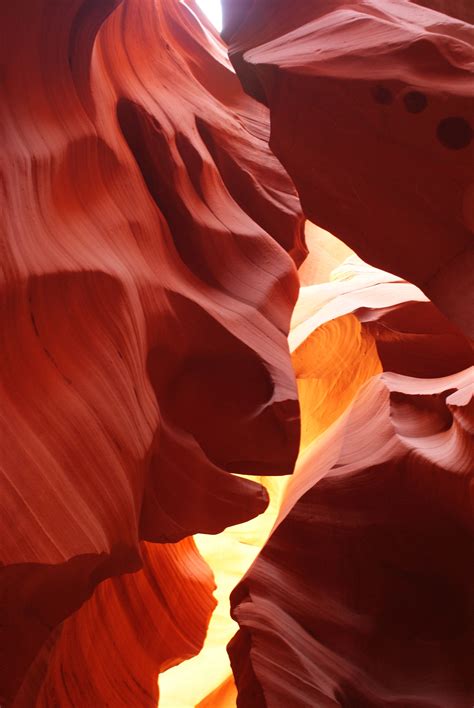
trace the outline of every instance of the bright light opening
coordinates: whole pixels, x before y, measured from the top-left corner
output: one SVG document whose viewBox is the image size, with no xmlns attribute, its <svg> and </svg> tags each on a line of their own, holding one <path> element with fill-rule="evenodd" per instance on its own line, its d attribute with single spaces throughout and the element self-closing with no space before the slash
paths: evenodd
<svg viewBox="0 0 474 708">
<path fill-rule="evenodd" d="M 197 2 L 200 7 L 207 16 L 210 21 L 216 28 L 219 33 L 222 29 L 222 11 L 221 4 L 220 0 L 197 0 Z"/>
</svg>

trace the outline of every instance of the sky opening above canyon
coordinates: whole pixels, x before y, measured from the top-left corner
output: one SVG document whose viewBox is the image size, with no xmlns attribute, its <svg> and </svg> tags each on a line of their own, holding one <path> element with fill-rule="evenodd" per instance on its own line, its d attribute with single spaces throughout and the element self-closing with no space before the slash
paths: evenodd
<svg viewBox="0 0 474 708">
<path fill-rule="evenodd" d="M 219 32 L 222 30 L 222 9 L 220 0 L 198 0 L 198 4 L 209 19 Z"/>
</svg>

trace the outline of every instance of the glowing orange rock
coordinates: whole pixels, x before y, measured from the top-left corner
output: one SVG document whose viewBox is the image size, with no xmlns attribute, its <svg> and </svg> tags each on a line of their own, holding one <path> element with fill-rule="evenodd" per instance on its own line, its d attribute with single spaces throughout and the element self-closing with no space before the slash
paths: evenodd
<svg viewBox="0 0 474 708">
<path fill-rule="evenodd" d="M 211 694 L 197 705 L 196 708 L 235 708 L 237 697 L 237 693 L 234 682 L 232 677 L 229 677 Z"/>
<path fill-rule="evenodd" d="M 444 376 L 466 368 L 473 363 L 472 347 L 468 339 L 433 305 L 419 289 L 395 276 L 371 267 L 352 255 L 331 272 L 331 281 L 302 287 L 293 315 L 289 340 L 291 348 L 295 350 L 294 365 L 298 366 L 298 347 L 309 348 L 311 338 L 322 336 L 318 333 L 322 325 L 327 326 L 352 313 L 357 317 L 365 337 L 370 335 L 374 338 L 384 370 L 425 378 Z M 313 357 L 309 354 L 303 355 L 305 361 L 325 372 L 330 379 L 336 373 L 331 371 L 331 356 L 347 359 L 346 352 L 355 342 L 347 331 L 346 344 L 333 339 L 330 347 L 315 347 Z M 335 395 L 334 400 L 337 407 L 339 398 Z"/>
<path fill-rule="evenodd" d="M 356 258 L 350 257 L 332 271 L 329 281 L 302 288 L 294 313 L 290 341 L 300 400 L 302 432 L 299 461 L 295 477 L 260 479 L 269 492 L 270 505 L 263 515 L 239 526 L 227 529 L 217 536 L 198 536 L 198 547 L 215 574 L 219 604 L 212 617 L 204 646 L 198 656 L 166 673 L 162 678 L 164 707 L 172 708 L 177 705 L 190 708 L 200 701 L 206 686 L 209 694 L 202 702 L 225 708 L 233 703 L 232 680 L 223 678 L 231 672 L 223 652 L 223 641 L 236 630 L 228 615 L 227 595 L 248 569 L 263 544 L 283 504 L 287 510 L 303 491 L 309 480 L 302 473 L 308 449 L 348 408 L 365 382 L 382 371 L 382 363 L 403 370 L 419 370 L 421 376 L 442 375 L 472 362 L 472 354 L 468 343 L 436 309 L 417 288 L 392 275 L 368 266 Z M 309 254 L 316 262 L 319 254 L 338 259 L 341 253 L 340 244 L 329 234 L 320 234 L 317 240 L 317 252 Z M 329 445 L 316 446 L 318 456 L 324 460 L 333 453 Z M 291 705 L 293 698 L 289 693 L 284 702 Z M 313 274 L 323 274 L 319 267 Z M 249 701 L 244 694 L 243 705 Z"/>
<path fill-rule="evenodd" d="M 238 690 L 238 706 L 365 706 L 402 705 L 465 706 L 473 689 L 468 656 L 473 634 L 471 586 L 474 579 L 469 560 L 474 543 L 469 487 L 473 484 L 474 432 L 472 351 L 469 344 L 416 287 L 350 257 L 332 272 L 330 281 L 303 287 L 294 313 L 290 338 L 300 397 L 302 424 L 302 446 L 294 475 L 288 479 L 276 525 L 263 550 L 232 595 L 233 615 L 242 628 L 228 646 Z M 380 373 L 383 366 L 408 375 Z"/>
<path fill-rule="evenodd" d="M 172 665 L 188 658 L 200 650 L 215 601 L 212 597 L 213 583 L 211 571 L 199 556 L 191 539 L 186 539 L 176 544 L 141 544 L 143 569 L 138 572 L 106 580 L 98 586 L 93 596 L 74 614 L 58 627 L 34 661 L 13 704 L 17 708 L 35 705 L 39 708 L 51 706 L 124 706 L 158 705 L 158 673 Z"/>
<path fill-rule="evenodd" d="M 1 6 L 1 100 L 3 225 L 1 301 L 3 399 L 1 409 L 0 703 L 17 708 L 154 706 L 159 699 L 158 674 L 169 669 L 162 694 L 175 697 L 169 677 L 191 675 L 190 705 L 228 707 L 257 705 L 274 706 L 425 704 L 463 708 L 471 703 L 472 527 L 467 491 L 472 478 L 472 351 L 468 340 L 428 301 L 426 293 L 466 332 L 471 330 L 472 244 L 472 30 L 467 3 L 322 0 L 318 3 L 251 0 L 225 4 L 234 60 L 246 89 L 271 109 L 271 143 L 297 184 L 307 215 L 345 241 L 328 245 L 322 229 L 306 225 L 316 253 L 299 272 L 303 286 L 294 314 L 290 341 L 297 380 L 290 363 L 287 336 L 298 289 L 297 267 L 304 257 L 303 218 L 295 188 L 270 149 L 269 110 L 243 92 L 222 44 L 193 3 L 174 0 L 21 0 Z M 261 548 L 278 513 L 276 529 L 233 595 L 233 613 L 242 628 L 230 645 L 236 683 L 221 650 L 233 629 L 227 611 L 228 592 Z M 425 291 L 351 257 L 340 264 L 350 250 L 417 283 Z M 212 671 L 209 658 L 217 648 L 214 681 L 192 684 L 192 669 Z M 212 574 L 189 535 L 222 533 L 196 539 L 220 584 L 215 614 Z M 290 482 L 300 437 L 297 386 L 302 410 L 301 455 Z M 203 648 L 201 656 L 172 671 Z"/>
<path fill-rule="evenodd" d="M 304 254 L 303 219 L 294 187 L 267 146 L 268 111 L 244 94 L 225 57 L 223 45 L 191 6 L 172 1 L 135 0 L 61 3 L 23 0 L 0 8 L 3 98 L 1 102 L 3 214 L 2 267 L 2 424 L 0 619 L 2 638 L 0 693 L 2 703 L 13 698 L 40 648 L 58 625 L 73 627 L 67 620 L 105 579 L 141 568 L 140 540 L 173 543 L 195 532 L 215 533 L 263 511 L 268 499 L 262 487 L 228 472 L 285 473 L 291 472 L 298 448 L 298 404 L 286 337 L 298 286 L 295 266 L 285 249 L 299 262 Z M 102 588 L 77 615 L 77 624 L 100 602 Z M 91 686 L 87 704 L 96 705 Z"/>
<path fill-rule="evenodd" d="M 301 449 L 305 449 L 309 444 L 341 415 L 350 403 L 363 383 L 371 377 L 382 371 L 375 340 L 371 334 L 366 332 L 354 315 L 346 315 L 322 325 L 293 353 L 293 360 L 298 387 L 302 418 Z"/>
<path fill-rule="evenodd" d="M 238 706 L 373 706 L 393 705 L 467 706 L 473 691 L 471 655 L 474 575 L 471 561 L 474 542 L 469 487 L 473 482 L 473 368 L 445 378 L 420 380 L 389 373 L 370 379 L 346 413 L 305 451 L 289 484 L 279 524 L 251 569 L 232 595 L 233 615 L 242 628 L 228 647 L 239 692 Z"/>
</svg>

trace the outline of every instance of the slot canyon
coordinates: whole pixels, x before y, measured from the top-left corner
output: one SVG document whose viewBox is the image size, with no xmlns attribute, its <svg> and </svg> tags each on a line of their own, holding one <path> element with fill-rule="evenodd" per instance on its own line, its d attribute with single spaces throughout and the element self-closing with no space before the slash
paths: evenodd
<svg viewBox="0 0 474 708">
<path fill-rule="evenodd" d="M 474 0 L 222 0 L 222 30 L 215 28 L 197 0 L 4 0 L 0 4 L 1 405 L 0 413 L 0 708 L 474 708 Z"/>
</svg>

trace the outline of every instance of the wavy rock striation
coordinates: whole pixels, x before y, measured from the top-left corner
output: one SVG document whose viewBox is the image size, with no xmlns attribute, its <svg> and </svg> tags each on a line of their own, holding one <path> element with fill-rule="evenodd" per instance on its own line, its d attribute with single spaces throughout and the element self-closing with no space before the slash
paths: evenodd
<svg viewBox="0 0 474 708">
<path fill-rule="evenodd" d="M 139 542 L 176 542 L 196 532 L 215 533 L 264 511 L 268 498 L 262 487 L 228 472 L 284 474 L 292 470 L 298 447 L 298 404 L 286 337 L 298 286 L 294 264 L 304 256 L 303 219 L 294 187 L 268 148 L 268 111 L 243 93 L 221 45 L 193 5 L 166 0 L 82 1 L 22 0 L 1 6 L 0 21 L 2 28 L 1 183 L 4 197 L 2 263 L 2 429 L 0 614 L 2 630 L 1 703 L 11 703 L 34 659 L 41 665 L 43 651 L 52 651 L 44 686 L 39 689 L 40 705 L 115 705 L 115 688 L 77 674 L 79 667 L 68 654 L 74 641 L 91 662 L 96 656 L 88 639 L 103 604 L 114 603 L 121 618 L 133 587 L 160 605 L 160 592 L 144 586 L 177 582 L 155 567 L 164 551 Z M 196 652 L 212 605 L 210 579 L 202 583 L 209 597 L 195 606 L 198 631 L 184 653 Z M 157 654 L 152 646 L 144 666 L 155 671 L 185 651 L 165 642 Z M 109 669 L 131 689 L 134 670 L 117 660 Z M 137 668 L 144 703 L 152 705 L 156 696 L 142 670 Z M 140 574 L 102 583 L 108 578 L 141 569 Z M 123 641 L 130 635 L 125 619 Z"/>
<path fill-rule="evenodd" d="M 456 18 L 405 0 L 325 0 L 315 3 L 299 0 L 290 4 L 284 0 L 247 0 L 237 3 L 224 0 L 224 37 L 229 41 L 231 58 L 247 91 L 269 106 L 271 115 L 271 146 L 296 184 L 306 216 L 344 241 L 366 261 L 417 284 L 440 309 L 470 336 L 474 336 L 473 301 L 465 296 L 474 291 L 474 184 L 472 174 L 474 155 L 474 21 L 470 3 L 427 0 L 422 3 L 454 14 Z"/>
<path fill-rule="evenodd" d="M 474 632 L 472 599 L 474 534 L 471 493 L 473 483 L 474 433 L 474 372 L 471 345 L 417 288 L 391 275 L 371 268 L 351 257 L 332 273 L 332 281 L 303 287 L 296 307 L 290 337 L 301 405 L 302 429 L 301 450 L 294 476 L 288 482 L 273 532 L 257 559 L 231 596 L 234 617 L 241 628 L 228 647 L 238 690 L 237 706 L 355 706 L 452 706 L 464 708 L 473 701 L 472 654 Z M 379 373 L 384 368 L 398 373 Z"/>
<path fill-rule="evenodd" d="M 198 653 L 204 640 L 210 616 L 215 604 L 211 594 L 214 587 L 211 571 L 200 557 L 191 539 L 186 539 L 176 544 L 141 544 L 143 568 L 138 572 L 106 580 L 99 585 L 90 599 L 49 637 L 31 665 L 13 704 L 17 708 L 60 706 L 75 708 L 79 706 L 156 706 L 158 702 L 158 673 Z"/>
<path fill-rule="evenodd" d="M 242 628 L 228 647 L 239 692 L 238 706 L 384 706 L 391 705 L 468 706 L 472 701 L 473 575 L 471 562 L 474 538 L 469 492 L 473 482 L 472 463 L 474 422 L 472 400 L 473 368 L 460 374 L 422 381 L 392 373 L 370 378 L 346 413 L 307 449 L 288 488 L 281 521 L 248 574 L 233 593 L 233 615 Z"/>
<path fill-rule="evenodd" d="M 180 706 L 306 707 L 311 706 L 467 708 L 473 704 L 473 518 L 469 495 L 473 482 L 474 432 L 471 295 L 474 290 L 473 77 L 473 16 L 466 0 L 293 0 L 225 0 L 226 36 L 244 93 L 222 43 L 192 0 L 19 0 L 0 7 L 0 100 L 2 226 L 1 345 L 0 704 L 12 708 Z M 223 647 L 236 628 L 228 612 L 229 593 L 234 584 L 231 613 L 241 628 L 229 645 L 235 682 Z M 282 160 L 301 197 L 312 255 L 297 274 L 305 255 L 305 224 L 296 189 L 275 155 Z"/>
</svg>

